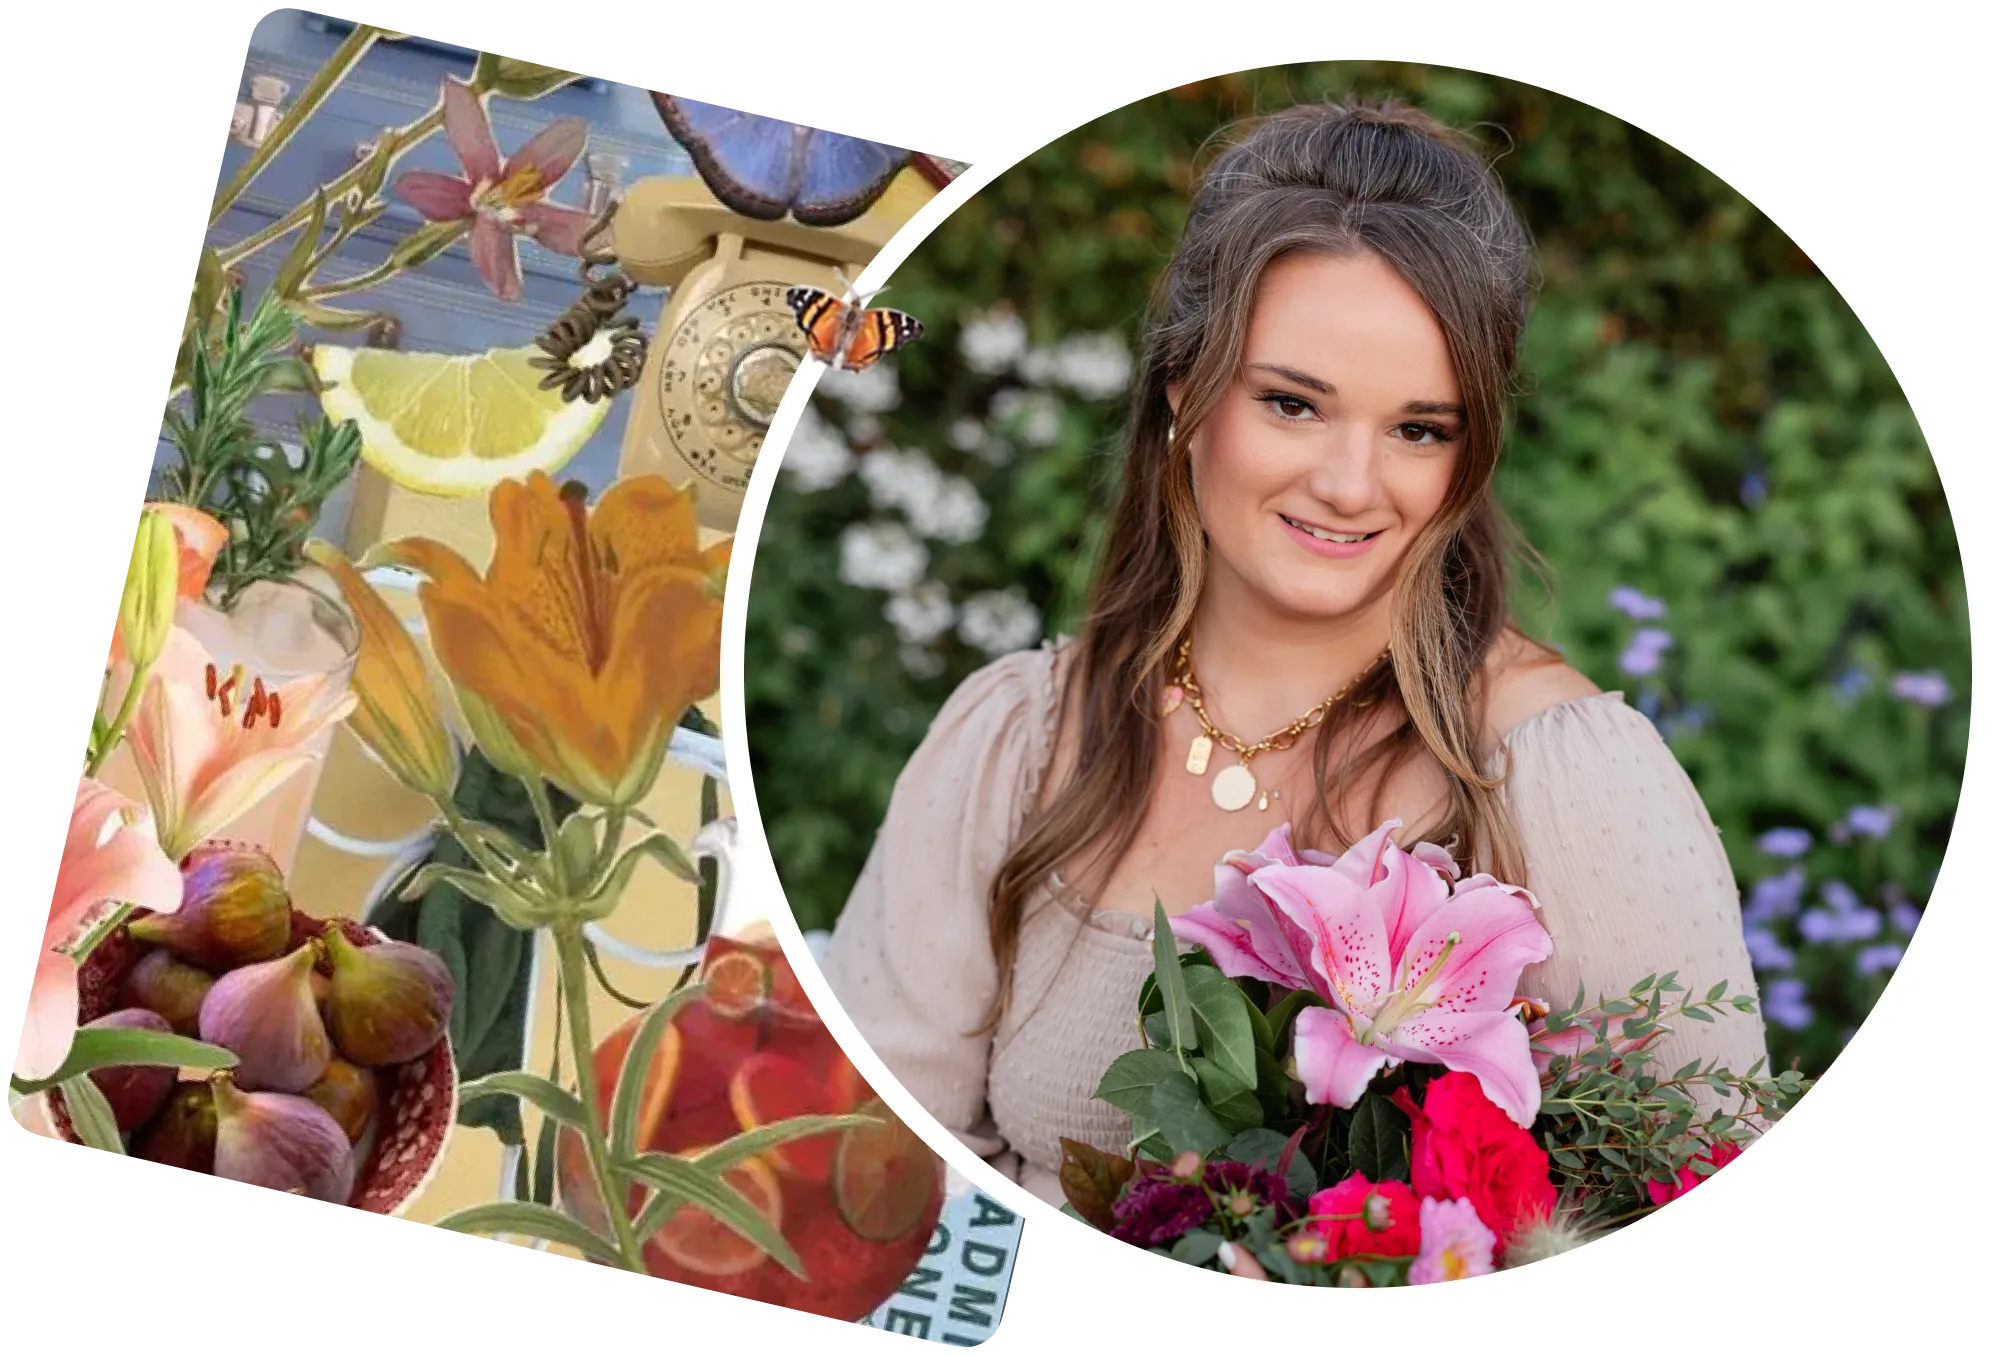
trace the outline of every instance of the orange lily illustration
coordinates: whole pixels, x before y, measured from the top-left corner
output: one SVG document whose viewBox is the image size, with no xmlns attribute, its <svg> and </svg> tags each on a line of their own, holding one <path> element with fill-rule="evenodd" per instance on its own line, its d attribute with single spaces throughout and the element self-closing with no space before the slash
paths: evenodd
<svg viewBox="0 0 1996 1356">
<path fill-rule="evenodd" d="M 345 556 L 329 543 L 314 540 L 306 545 L 304 554 L 333 578 L 358 624 L 360 643 L 351 685 L 357 704 L 348 719 L 349 728 L 398 780 L 433 799 L 448 800 L 455 786 L 457 773 L 456 747 L 445 726 L 422 656 L 400 620 Z"/>
<path fill-rule="evenodd" d="M 128 743 L 158 829 L 160 845 L 174 861 L 228 825 L 318 755 L 306 747 L 322 729 L 346 716 L 355 704 L 354 693 L 322 676 L 304 676 L 274 687 L 237 665 L 222 671 L 200 640 L 178 625 L 170 632 L 130 730 Z"/>
<path fill-rule="evenodd" d="M 525 481 L 502 481 L 491 495 L 490 514 L 496 540 L 492 562 L 482 576 L 453 549 L 415 537 L 379 547 L 365 563 L 400 565 L 426 577 L 418 593 L 438 660 L 456 688 L 475 737 L 497 763 L 524 762 L 580 800 L 609 807 L 630 807 L 654 782 L 673 729 L 688 707 L 718 690 L 721 590 L 730 551 L 728 542 L 701 551 L 693 499 L 660 476 L 637 477 L 616 483 L 591 510 L 578 483 L 559 487 L 538 471 Z"/>
</svg>

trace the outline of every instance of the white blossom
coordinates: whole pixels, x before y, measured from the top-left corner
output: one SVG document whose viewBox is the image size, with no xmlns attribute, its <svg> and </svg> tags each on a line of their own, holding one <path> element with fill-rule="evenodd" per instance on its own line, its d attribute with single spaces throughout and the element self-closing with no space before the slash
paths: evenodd
<svg viewBox="0 0 1996 1356">
<path fill-rule="evenodd" d="M 947 441 L 952 448 L 962 452 L 975 452 L 981 447 L 986 437 L 985 427 L 978 421 L 966 416 L 953 421 L 947 433 Z"/>
<path fill-rule="evenodd" d="M 839 575 L 850 586 L 891 591 L 909 588 L 922 578 L 928 566 L 928 549 L 897 521 L 850 523 L 841 536 Z"/>
<path fill-rule="evenodd" d="M 815 406 L 808 406 L 781 458 L 781 467 L 799 491 L 818 492 L 837 484 L 854 468 L 854 454 L 837 428 L 819 414 Z"/>
<path fill-rule="evenodd" d="M 1054 355 L 1055 373 L 1060 382 L 1087 399 L 1106 399 L 1119 394 L 1128 384 L 1133 368 L 1132 356 L 1122 336 L 1114 331 L 1073 336 L 1061 341 Z"/>
<path fill-rule="evenodd" d="M 885 361 L 856 372 L 835 368 L 827 369 L 816 390 L 840 401 L 853 412 L 877 414 L 892 410 L 899 405 L 901 397 L 896 370 Z"/>
<path fill-rule="evenodd" d="M 975 488 L 965 477 L 943 474 L 924 453 L 890 448 L 879 448 L 860 458 L 859 471 L 876 509 L 899 509 L 920 536 L 956 543 L 974 541 L 981 534 L 988 519 L 988 509 Z"/>
<path fill-rule="evenodd" d="M 904 645 L 899 651 L 899 658 L 904 670 L 914 678 L 925 680 L 940 676 L 946 668 L 946 660 L 934 650 L 918 645 Z"/>
<path fill-rule="evenodd" d="M 1041 638 L 1042 619 L 1037 609 L 1016 590 L 979 593 L 963 603 L 957 625 L 958 634 L 966 642 L 990 655 L 995 656 L 1026 648 Z"/>
<path fill-rule="evenodd" d="M 982 533 L 989 517 L 989 510 L 972 483 L 964 477 L 952 475 L 944 480 L 937 495 L 920 514 L 911 514 L 911 523 L 920 534 L 936 540 L 958 544 L 975 541 Z"/>
<path fill-rule="evenodd" d="M 1026 353 L 1029 334 L 1024 319 L 1011 311 L 997 311 L 973 317 L 964 324 L 959 336 L 959 350 L 968 365 L 979 374 L 991 375 L 1004 371 Z"/>
<path fill-rule="evenodd" d="M 990 409 L 993 421 L 1008 426 L 1026 446 L 1048 447 L 1058 439 L 1060 403 L 1054 396 L 1042 391 L 1029 391 L 1014 387 L 1001 390 L 992 397 Z"/>
<path fill-rule="evenodd" d="M 956 618 L 956 610 L 949 597 L 947 587 L 939 581 L 925 580 L 890 597 L 884 608 L 885 616 L 905 645 L 926 647 L 948 632 Z"/>
<path fill-rule="evenodd" d="M 1044 385 L 1055 379 L 1058 373 L 1058 363 L 1054 349 L 1038 346 L 1021 356 L 1016 365 L 1017 374 L 1030 385 Z"/>
</svg>

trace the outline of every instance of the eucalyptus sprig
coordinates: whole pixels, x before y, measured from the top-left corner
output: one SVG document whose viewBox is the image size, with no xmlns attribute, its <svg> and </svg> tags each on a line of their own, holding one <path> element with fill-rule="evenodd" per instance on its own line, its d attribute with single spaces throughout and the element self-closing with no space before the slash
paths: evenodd
<svg viewBox="0 0 1996 1356">
<path fill-rule="evenodd" d="M 316 380 L 294 347 L 296 321 L 272 289 L 245 318 L 241 290 L 230 291 L 219 331 L 211 343 L 195 343 L 190 350 L 188 392 L 169 406 L 164 417 L 165 435 L 181 455 L 164 474 L 164 498 L 206 511 L 226 526 L 230 534 L 212 573 L 225 609 L 253 582 L 288 578 L 303 564 L 302 547 L 326 497 L 353 471 L 360 453 L 360 434 L 352 420 L 335 424 L 316 412 L 300 418 L 298 455 L 263 437 L 249 418 L 250 404 L 266 394 L 315 390 Z"/>
</svg>

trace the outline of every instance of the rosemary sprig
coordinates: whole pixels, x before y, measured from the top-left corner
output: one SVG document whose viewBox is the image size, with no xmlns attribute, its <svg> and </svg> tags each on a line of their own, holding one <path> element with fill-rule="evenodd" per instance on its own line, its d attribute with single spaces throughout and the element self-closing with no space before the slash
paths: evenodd
<svg viewBox="0 0 1996 1356">
<path fill-rule="evenodd" d="M 283 391 L 314 391 L 317 380 L 293 348 L 295 321 L 273 290 L 244 318 L 241 290 L 232 291 L 217 339 L 193 345 L 187 394 L 169 406 L 164 418 L 165 435 L 181 456 L 164 474 L 165 498 L 204 510 L 229 528 L 230 539 L 217 558 L 212 576 L 223 608 L 230 608 L 246 587 L 260 580 L 288 579 L 303 563 L 302 546 L 326 497 L 353 471 L 360 452 L 360 432 L 351 420 L 335 425 L 316 411 L 299 420 L 299 451 L 293 457 L 282 445 L 261 437 L 247 415 L 250 404 L 260 396 Z"/>
</svg>

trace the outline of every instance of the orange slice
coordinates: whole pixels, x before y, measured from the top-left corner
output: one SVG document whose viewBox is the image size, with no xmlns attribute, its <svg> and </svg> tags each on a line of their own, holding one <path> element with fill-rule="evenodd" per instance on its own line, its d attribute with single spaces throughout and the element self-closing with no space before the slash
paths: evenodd
<svg viewBox="0 0 1996 1356">
<path fill-rule="evenodd" d="M 676 1025 L 667 1025 L 654 1049 L 650 1067 L 646 1070 L 637 1128 L 637 1147 L 649 1146 L 664 1120 L 676 1081 L 683 1041 Z"/>
<path fill-rule="evenodd" d="M 840 1137 L 833 1163 L 831 1182 L 833 1198 L 842 1219 L 855 1235 L 869 1242 L 888 1243 L 905 1237 L 922 1223 L 940 1187 L 937 1156 L 877 1098 L 858 1109 L 863 1113 L 880 1118 L 883 1124 L 846 1130 Z"/>
<path fill-rule="evenodd" d="M 770 990 L 770 968 L 750 951 L 734 950 L 718 956 L 709 963 L 704 982 L 704 994 L 707 1005 L 718 1016 L 731 1020 L 742 1020 L 755 1014 L 767 1001 Z"/>
<path fill-rule="evenodd" d="M 671 1261 L 702 1275 L 719 1277 L 734 1276 L 753 1268 L 765 1260 L 768 1254 L 699 1206 L 687 1204 L 670 1216 L 652 1240 Z M 758 1158 L 748 1158 L 725 1174 L 724 1179 L 743 1193 L 772 1227 L 780 1228 L 782 1217 L 781 1187 L 773 1171 Z"/>
<path fill-rule="evenodd" d="M 767 1050 L 744 1060 L 730 1082 L 730 1101 L 741 1128 L 750 1130 L 804 1114 L 820 1114 L 827 1111 L 825 1089 L 813 1078 L 809 1069 L 798 1060 Z M 823 1183 L 829 1175 L 837 1141 L 830 1132 L 793 1140 L 765 1151 L 764 1157 L 785 1174 Z"/>
</svg>

